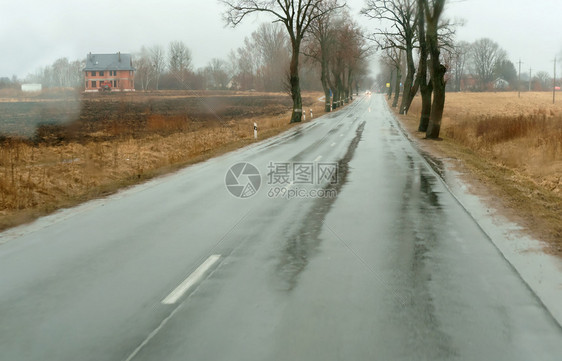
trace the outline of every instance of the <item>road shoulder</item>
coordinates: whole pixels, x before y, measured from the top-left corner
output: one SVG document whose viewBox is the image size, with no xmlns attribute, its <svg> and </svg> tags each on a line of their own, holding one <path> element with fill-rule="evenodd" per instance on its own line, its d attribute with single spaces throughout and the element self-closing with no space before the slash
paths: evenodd
<svg viewBox="0 0 562 361">
<path fill-rule="evenodd" d="M 477 167 L 493 167 L 485 162 L 475 162 L 476 155 L 448 141 L 427 141 L 422 133 L 417 132 L 417 120 L 412 116 L 398 116 L 391 110 L 405 135 L 430 165 L 441 177 L 451 192 L 487 235 L 498 250 L 510 264 L 558 322 L 562 326 L 562 260 L 560 256 L 562 250 L 558 249 L 552 250 L 552 244 L 541 240 L 526 224 L 525 218 L 516 211 L 510 199 L 503 197 L 500 191 L 488 182 L 483 174 L 487 171 Z"/>
</svg>

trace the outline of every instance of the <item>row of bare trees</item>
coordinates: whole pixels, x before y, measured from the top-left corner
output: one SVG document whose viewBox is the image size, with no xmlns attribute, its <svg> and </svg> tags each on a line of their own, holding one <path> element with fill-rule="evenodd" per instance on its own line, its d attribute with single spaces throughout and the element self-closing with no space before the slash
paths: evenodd
<svg viewBox="0 0 562 361">
<path fill-rule="evenodd" d="M 282 25 L 278 23 L 263 23 L 251 35 L 245 38 L 244 45 L 235 50 L 231 51 L 229 57 L 233 74 L 234 87 L 244 90 L 272 91 L 277 92 L 285 90 L 285 80 L 290 59 L 289 39 Z"/>
<path fill-rule="evenodd" d="M 325 110 L 329 112 L 331 107 L 336 108 L 352 100 L 353 88 L 357 89 L 362 78 L 368 74 L 368 68 L 367 59 L 370 54 L 370 50 L 365 41 L 365 37 L 362 30 L 351 18 L 348 12 L 339 10 L 325 15 L 313 22 L 309 36 L 305 40 L 305 54 L 320 65 L 322 87 L 325 94 Z"/>
<path fill-rule="evenodd" d="M 419 131 L 426 132 L 427 138 L 434 139 L 439 137 L 445 99 L 447 67 L 445 65 L 445 58 L 441 55 L 442 51 L 451 45 L 454 32 L 454 26 L 442 18 L 446 0 L 367 0 L 366 5 L 362 10 L 362 14 L 387 26 L 378 28 L 371 36 L 383 54 L 383 62 L 390 68 L 395 81 L 395 98 L 392 106 L 398 106 L 398 100 L 403 69 L 405 72 L 402 98 L 399 108 L 401 114 L 407 113 L 415 95 L 419 89 L 422 99 L 422 109 L 419 126 Z M 416 54 L 418 60 L 416 65 Z"/>
<path fill-rule="evenodd" d="M 553 82 L 549 72 L 539 71 L 533 74 L 528 67 L 522 70 L 520 75 L 515 63 L 508 59 L 507 52 L 496 42 L 488 38 L 482 38 L 470 43 L 463 41 L 455 43 L 453 47 L 446 52 L 446 61 L 449 66 L 451 79 L 449 88 L 454 91 L 525 90 L 532 90 L 536 91 L 551 90 Z"/>
<path fill-rule="evenodd" d="M 293 111 L 291 117 L 291 122 L 300 122 L 302 114 L 301 79 L 300 71 L 305 61 L 303 54 L 314 60 L 320 67 L 320 78 L 326 99 L 326 110 L 330 111 L 330 105 L 338 107 L 351 99 L 353 86 L 357 84 L 359 78 L 366 73 L 366 59 L 368 51 L 359 28 L 351 19 L 349 15 L 344 11 L 345 4 L 337 0 L 262 1 L 248 0 L 221 0 L 226 9 L 224 15 L 226 23 L 235 27 L 253 13 L 263 13 L 268 15 L 283 28 L 288 42 L 289 53 L 288 70 L 286 78 L 287 87 L 293 101 Z"/>
<path fill-rule="evenodd" d="M 79 88 L 83 87 L 84 78 L 82 70 L 85 66 L 85 60 L 81 60 L 69 61 L 66 57 L 55 60 L 52 64 L 39 69 L 34 73 L 27 76 L 24 82 L 33 83 L 40 83 L 47 88 L 55 87 L 64 88 Z"/>
<path fill-rule="evenodd" d="M 290 59 L 290 41 L 283 27 L 277 23 L 262 23 L 253 33 L 246 37 L 242 46 L 231 51 L 226 59 L 212 58 L 207 65 L 198 69 L 193 69 L 191 52 L 183 42 L 176 41 L 171 43 L 167 50 L 159 46 L 154 46 L 150 48 L 143 47 L 139 53 L 135 54 L 134 64 L 137 69 L 136 74 L 136 83 L 142 90 L 155 89 L 172 89 L 251 90 L 271 92 L 285 91 L 287 87 L 287 76 Z M 304 81 L 306 88 L 314 89 L 317 82 L 312 76 L 316 73 L 315 64 L 303 64 L 307 69 Z"/>
</svg>

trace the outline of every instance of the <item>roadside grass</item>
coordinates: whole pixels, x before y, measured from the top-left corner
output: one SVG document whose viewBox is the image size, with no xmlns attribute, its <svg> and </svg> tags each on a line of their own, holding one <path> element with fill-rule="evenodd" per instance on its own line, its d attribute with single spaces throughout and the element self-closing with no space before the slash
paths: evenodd
<svg viewBox="0 0 562 361">
<path fill-rule="evenodd" d="M 447 93 L 441 136 L 444 142 L 423 142 L 445 156 L 461 160 L 464 167 L 491 190 L 495 202 L 500 202 L 512 218 L 529 229 L 534 236 L 548 242 L 547 251 L 562 256 L 562 101 L 552 105 L 552 93 L 522 93 L 520 98 L 514 93 Z M 410 112 L 407 116 L 400 116 L 411 133 L 416 135 L 419 140 L 424 139 L 424 134 L 416 132 L 421 106 L 421 100 L 418 96 L 412 105 Z"/>
<path fill-rule="evenodd" d="M 173 114 L 147 114 L 144 124 L 133 132 L 118 120 L 105 122 L 103 128 L 97 127 L 85 137 L 74 138 L 65 134 L 67 128 L 46 128 L 40 141 L 27 139 L 7 138 L 0 140 L 0 230 L 31 221 L 61 208 L 70 207 L 91 199 L 111 194 L 120 189 L 210 158 L 255 142 L 253 135 L 253 122 L 258 123 L 258 141 L 279 134 L 295 125 L 287 123 L 290 117 L 290 108 L 280 111 L 277 107 L 267 115 L 244 114 L 224 120 L 192 121 L 188 116 Z M 304 106 L 313 109 L 315 117 L 323 114 L 323 102 L 319 102 L 320 93 L 303 94 Z"/>
</svg>

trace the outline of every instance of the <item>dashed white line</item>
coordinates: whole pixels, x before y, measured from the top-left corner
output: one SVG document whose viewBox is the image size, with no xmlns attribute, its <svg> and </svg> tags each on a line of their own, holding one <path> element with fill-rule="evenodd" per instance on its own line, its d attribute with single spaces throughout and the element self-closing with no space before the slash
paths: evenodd
<svg viewBox="0 0 562 361">
<path fill-rule="evenodd" d="M 343 132 L 341 135 L 340 133 L 340 137 L 343 137 L 344 136 Z"/>
<path fill-rule="evenodd" d="M 212 255 L 202 264 L 183 282 L 162 301 L 163 304 L 173 304 L 190 288 L 199 281 L 209 268 L 220 259 L 221 255 Z M 124 361 L 132 361 L 141 350 L 162 330 L 167 323 L 181 308 L 185 304 L 179 304 L 159 325 L 159 326 L 152 331 L 133 351 Z"/>
<path fill-rule="evenodd" d="M 173 304 L 177 302 L 189 289 L 199 282 L 205 273 L 207 271 L 219 260 L 221 256 L 216 254 L 210 256 L 192 273 L 175 289 L 163 300 L 162 299 L 162 304 Z"/>
<path fill-rule="evenodd" d="M 322 156 L 320 155 L 316 157 L 313 162 L 318 162 L 321 158 L 322 160 Z"/>
<path fill-rule="evenodd" d="M 331 144 L 331 147 L 333 147 L 337 144 L 335 142 Z"/>
</svg>

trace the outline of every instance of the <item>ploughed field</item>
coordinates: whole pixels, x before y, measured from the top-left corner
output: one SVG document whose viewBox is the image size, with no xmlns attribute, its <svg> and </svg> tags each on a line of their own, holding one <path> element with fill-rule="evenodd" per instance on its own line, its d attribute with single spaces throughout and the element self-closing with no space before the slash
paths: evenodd
<svg viewBox="0 0 562 361">
<path fill-rule="evenodd" d="M 4 136 L 32 138 L 37 142 L 48 142 L 95 139 L 107 139 L 117 135 L 140 136 L 156 130 L 154 124 L 159 117 L 167 118 L 169 124 L 157 130 L 168 132 L 184 128 L 187 122 L 225 122 L 239 117 L 250 116 L 276 115 L 284 113 L 291 105 L 291 99 L 283 94 L 228 92 L 210 92 L 200 93 L 185 91 L 178 92 L 165 92 L 121 94 L 113 93 L 76 95 L 71 93 L 65 93 L 58 97 L 45 97 L 0 99 L 0 134 Z"/>
<path fill-rule="evenodd" d="M 114 192 L 119 189 L 254 142 L 254 123 L 258 124 L 259 141 L 288 129 L 292 103 L 290 97 L 282 93 L 168 91 L 166 92 L 118 94 L 42 94 L 31 97 L 0 98 L 0 229 L 23 223 L 55 210 Z M 307 110 L 312 109 L 315 115 L 323 114 L 323 102 L 318 100 L 322 93 L 303 93 L 303 103 Z"/>
</svg>

